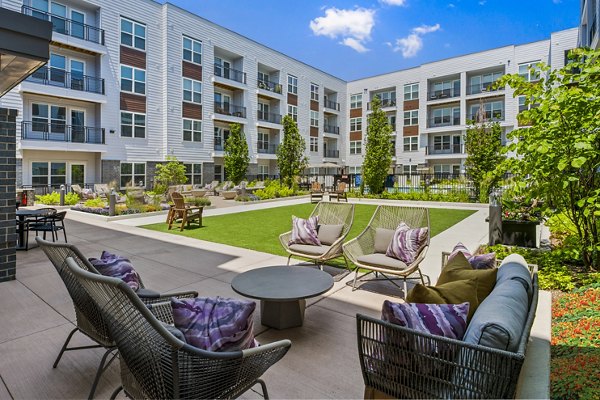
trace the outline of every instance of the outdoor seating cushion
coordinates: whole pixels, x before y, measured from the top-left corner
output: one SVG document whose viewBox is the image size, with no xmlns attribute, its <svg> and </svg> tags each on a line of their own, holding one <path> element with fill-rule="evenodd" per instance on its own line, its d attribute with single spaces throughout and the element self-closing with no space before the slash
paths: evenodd
<svg viewBox="0 0 600 400">
<path fill-rule="evenodd" d="M 399 270 L 403 270 L 407 268 L 407 264 L 402 261 L 395 258 L 389 257 L 384 254 L 378 253 L 374 253 L 358 257 L 358 262 L 367 265 L 386 268 Z"/>
<path fill-rule="evenodd" d="M 374 253 L 381 253 L 385 254 L 394 236 L 395 230 L 382 228 L 376 228 L 375 232 L 374 245 Z"/>
<path fill-rule="evenodd" d="M 335 225 L 325 224 L 319 224 L 318 227 L 318 238 L 321 244 L 328 245 L 333 244 L 341 235 L 343 230 L 344 224 Z"/>
<path fill-rule="evenodd" d="M 468 260 L 471 265 L 474 269 L 491 269 L 496 267 L 496 253 L 494 252 L 483 254 L 477 255 L 473 255 L 463 243 L 459 242 L 453 249 L 448 258 L 448 262 L 452 260 L 459 252 L 462 252 Z"/>
<path fill-rule="evenodd" d="M 174 336 L 181 341 L 185 343 L 187 343 L 185 336 L 181 330 L 172 325 L 165 323 L 161 321 L 161 325 Z"/>
<path fill-rule="evenodd" d="M 159 298 L 161 295 L 161 293 L 154 290 L 140 287 L 136 292 L 139 297 L 146 298 Z"/>
<path fill-rule="evenodd" d="M 413 263 L 427 242 L 428 234 L 428 228 L 426 227 L 412 229 L 402 221 L 398 226 L 390 243 L 386 252 L 386 255 L 400 260 L 407 264 Z"/>
<path fill-rule="evenodd" d="M 529 304 L 527 292 L 520 281 L 510 279 L 498 284 L 494 290 L 479 306 L 478 311 L 470 322 L 464 337 L 465 342 L 513 352 L 517 351 L 528 312 Z"/>
<path fill-rule="evenodd" d="M 439 304 L 454 304 L 469 303 L 469 307 L 467 315 L 467 322 L 469 322 L 473 316 L 479 305 L 479 301 L 477 295 L 477 281 L 474 279 L 460 280 L 446 283 L 441 285 L 431 286 L 427 286 L 420 284 L 416 284 L 408 293 L 405 300 L 410 303 Z"/>
<path fill-rule="evenodd" d="M 522 283 L 530 297 L 532 295 L 533 287 L 531 273 L 527 267 L 526 268 L 527 263 L 521 255 L 515 254 L 511 254 L 503 260 L 502 264 L 498 269 L 496 282 L 496 286 L 507 280 L 516 280 Z"/>
<path fill-rule="evenodd" d="M 477 296 L 480 303 L 492 292 L 496 283 L 497 269 L 474 270 L 463 253 L 459 252 L 442 270 L 437 282 L 436 286 L 459 280 L 476 279 L 477 281 Z"/>
<path fill-rule="evenodd" d="M 293 244 L 289 246 L 290 251 L 291 250 L 298 253 L 317 256 L 325 254 L 330 248 L 330 246 L 322 245 L 313 245 L 297 244 Z"/>
<path fill-rule="evenodd" d="M 183 332 L 187 343 L 198 348 L 210 351 L 233 351 L 247 349 L 257 346 L 253 333 L 253 319 L 256 303 L 252 301 L 219 297 L 199 297 L 192 299 L 179 299 L 172 297 L 171 302 L 173 312 L 174 326 Z"/>
<path fill-rule="evenodd" d="M 318 221 L 318 216 L 311 217 L 307 219 L 300 218 L 292 215 L 292 234 L 288 245 L 296 244 L 321 245 L 319 240 L 317 231 Z"/>
<path fill-rule="evenodd" d="M 141 286 L 141 281 L 139 276 L 133 267 L 129 259 L 111 253 L 107 251 L 103 251 L 101 254 L 100 259 L 93 258 L 89 258 L 90 263 L 103 275 L 121 279 L 130 287 L 135 291 L 138 291 Z"/>
</svg>

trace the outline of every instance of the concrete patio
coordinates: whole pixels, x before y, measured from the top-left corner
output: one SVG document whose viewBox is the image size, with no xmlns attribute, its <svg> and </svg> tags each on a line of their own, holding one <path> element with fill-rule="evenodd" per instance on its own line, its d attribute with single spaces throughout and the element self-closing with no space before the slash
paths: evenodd
<svg viewBox="0 0 600 400">
<path fill-rule="evenodd" d="M 18 253 L 17 280 L 0 284 L 0 313 L 3 322 L 0 327 L 0 398 L 86 398 L 103 351 L 99 349 L 66 352 L 57 369 L 52 369 L 52 364 L 75 319 L 71 301 L 58 275 L 42 251 L 36 248 L 29 251 Z M 292 340 L 292 348 L 286 356 L 263 376 L 272 398 L 362 398 L 364 388 L 358 358 L 356 340 L 356 313 L 379 317 L 383 299 L 400 299 L 364 290 L 353 291 L 344 283 L 352 277 L 346 275 L 330 291 L 309 301 L 304 326 L 280 331 L 261 326 L 258 307 L 255 317 L 255 332 L 259 341 L 265 343 L 286 338 Z M 141 229 L 124 222 L 100 222 L 94 218 L 69 213 L 67 224 L 69 243 L 75 244 L 87 257 L 98 256 L 103 249 L 129 257 L 148 287 L 161 291 L 188 289 L 197 290 L 201 296 L 241 297 L 231 290 L 230 282 L 238 273 L 263 266 L 285 264 L 285 258 L 249 250 Z M 550 325 L 549 294 L 542 293 L 527 359 L 521 378 L 527 380 L 518 393 L 520 398 L 544 398 L 548 396 L 549 345 Z M 432 238 L 431 247 L 422 269 L 434 282 L 439 273 L 441 251 L 451 249 L 458 240 L 473 248 L 487 238 L 486 210 L 479 207 L 477 212 L 460 223 Z M 119 384 L 118 366 L 115 362 L 104 375 L 96 393 L 96 398 L 107 398 Z M 82 335 L 76 335 L 76 344 L 90 344 Z M 257 398 L 257 393 L 247 392 L 244 397 Z M 287 204 L 283 202 L 271 206 Z"/>
</svg>

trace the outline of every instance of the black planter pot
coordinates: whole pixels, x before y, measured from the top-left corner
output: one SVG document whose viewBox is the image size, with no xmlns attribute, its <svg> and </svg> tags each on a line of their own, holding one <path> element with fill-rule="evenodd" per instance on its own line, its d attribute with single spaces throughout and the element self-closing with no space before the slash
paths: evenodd
<svg viewBox="0 0 600 400">
<path fill-rule="evenodd" d="M 503 220 L 502 221 L 502 241 L 504 245 L 527 247 L 533 248 L 537 247 L 537 226 L 541 223 L 537 221 Z"/>
</svg>

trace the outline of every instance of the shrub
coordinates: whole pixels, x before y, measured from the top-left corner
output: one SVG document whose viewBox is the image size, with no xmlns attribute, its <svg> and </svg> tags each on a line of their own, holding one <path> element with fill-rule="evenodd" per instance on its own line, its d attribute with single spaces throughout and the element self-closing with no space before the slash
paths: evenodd
<svg viewBox="0 0 600 400">
<path fill-rule="evenodd" d="M 100 198 L 96 198 L 94 199 L 89 199 L 84 202 L 84 206 L 86 207 L 95 208 L 103 208 L 107 207 L 107 203 L 102 199 Z"/>
<path fill-rule="evenodd" d="M 205 197 L 186 197 L 185 199 L 184 197 L 184 201 L 189 204 L 192 204 L 199 207 L 201 206 L 206 207 L 211 205 L 211 200 Z"/>
<path fill-rule="evenodd" d="M 291 189 L 286 186 L 279 183 L 281 182 L 274 180 L 269 182 L 264 189 L 257 190 L 254 194 L 261 200 L 277 198 L 288 197 L 296 195 L 296 189 L 293 185 Z"/>
<path fill-rule="evenodd" d="M 73 205 L 77 204 L 80 200 L 80 198 L 78 194 L 74 193 L 67 193 L 65 196 L 65 201 L 64 199 L 65 205 Z"/>
</svg>

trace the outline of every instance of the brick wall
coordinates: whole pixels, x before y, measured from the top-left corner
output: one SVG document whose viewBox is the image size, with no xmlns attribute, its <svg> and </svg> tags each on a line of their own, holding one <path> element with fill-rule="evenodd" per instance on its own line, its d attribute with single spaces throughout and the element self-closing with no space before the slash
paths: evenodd
<svg viewBox="0 0 600 400">
<path fill-rule="evenodd" d="M 16 252 L 15 248 L 16 244 L 15 204 L 16 160 L 16 121 L 17 111 L 3 108 L 0 108 L 0 281 L 14 280 L 16 272 Z"/>
</svg>

